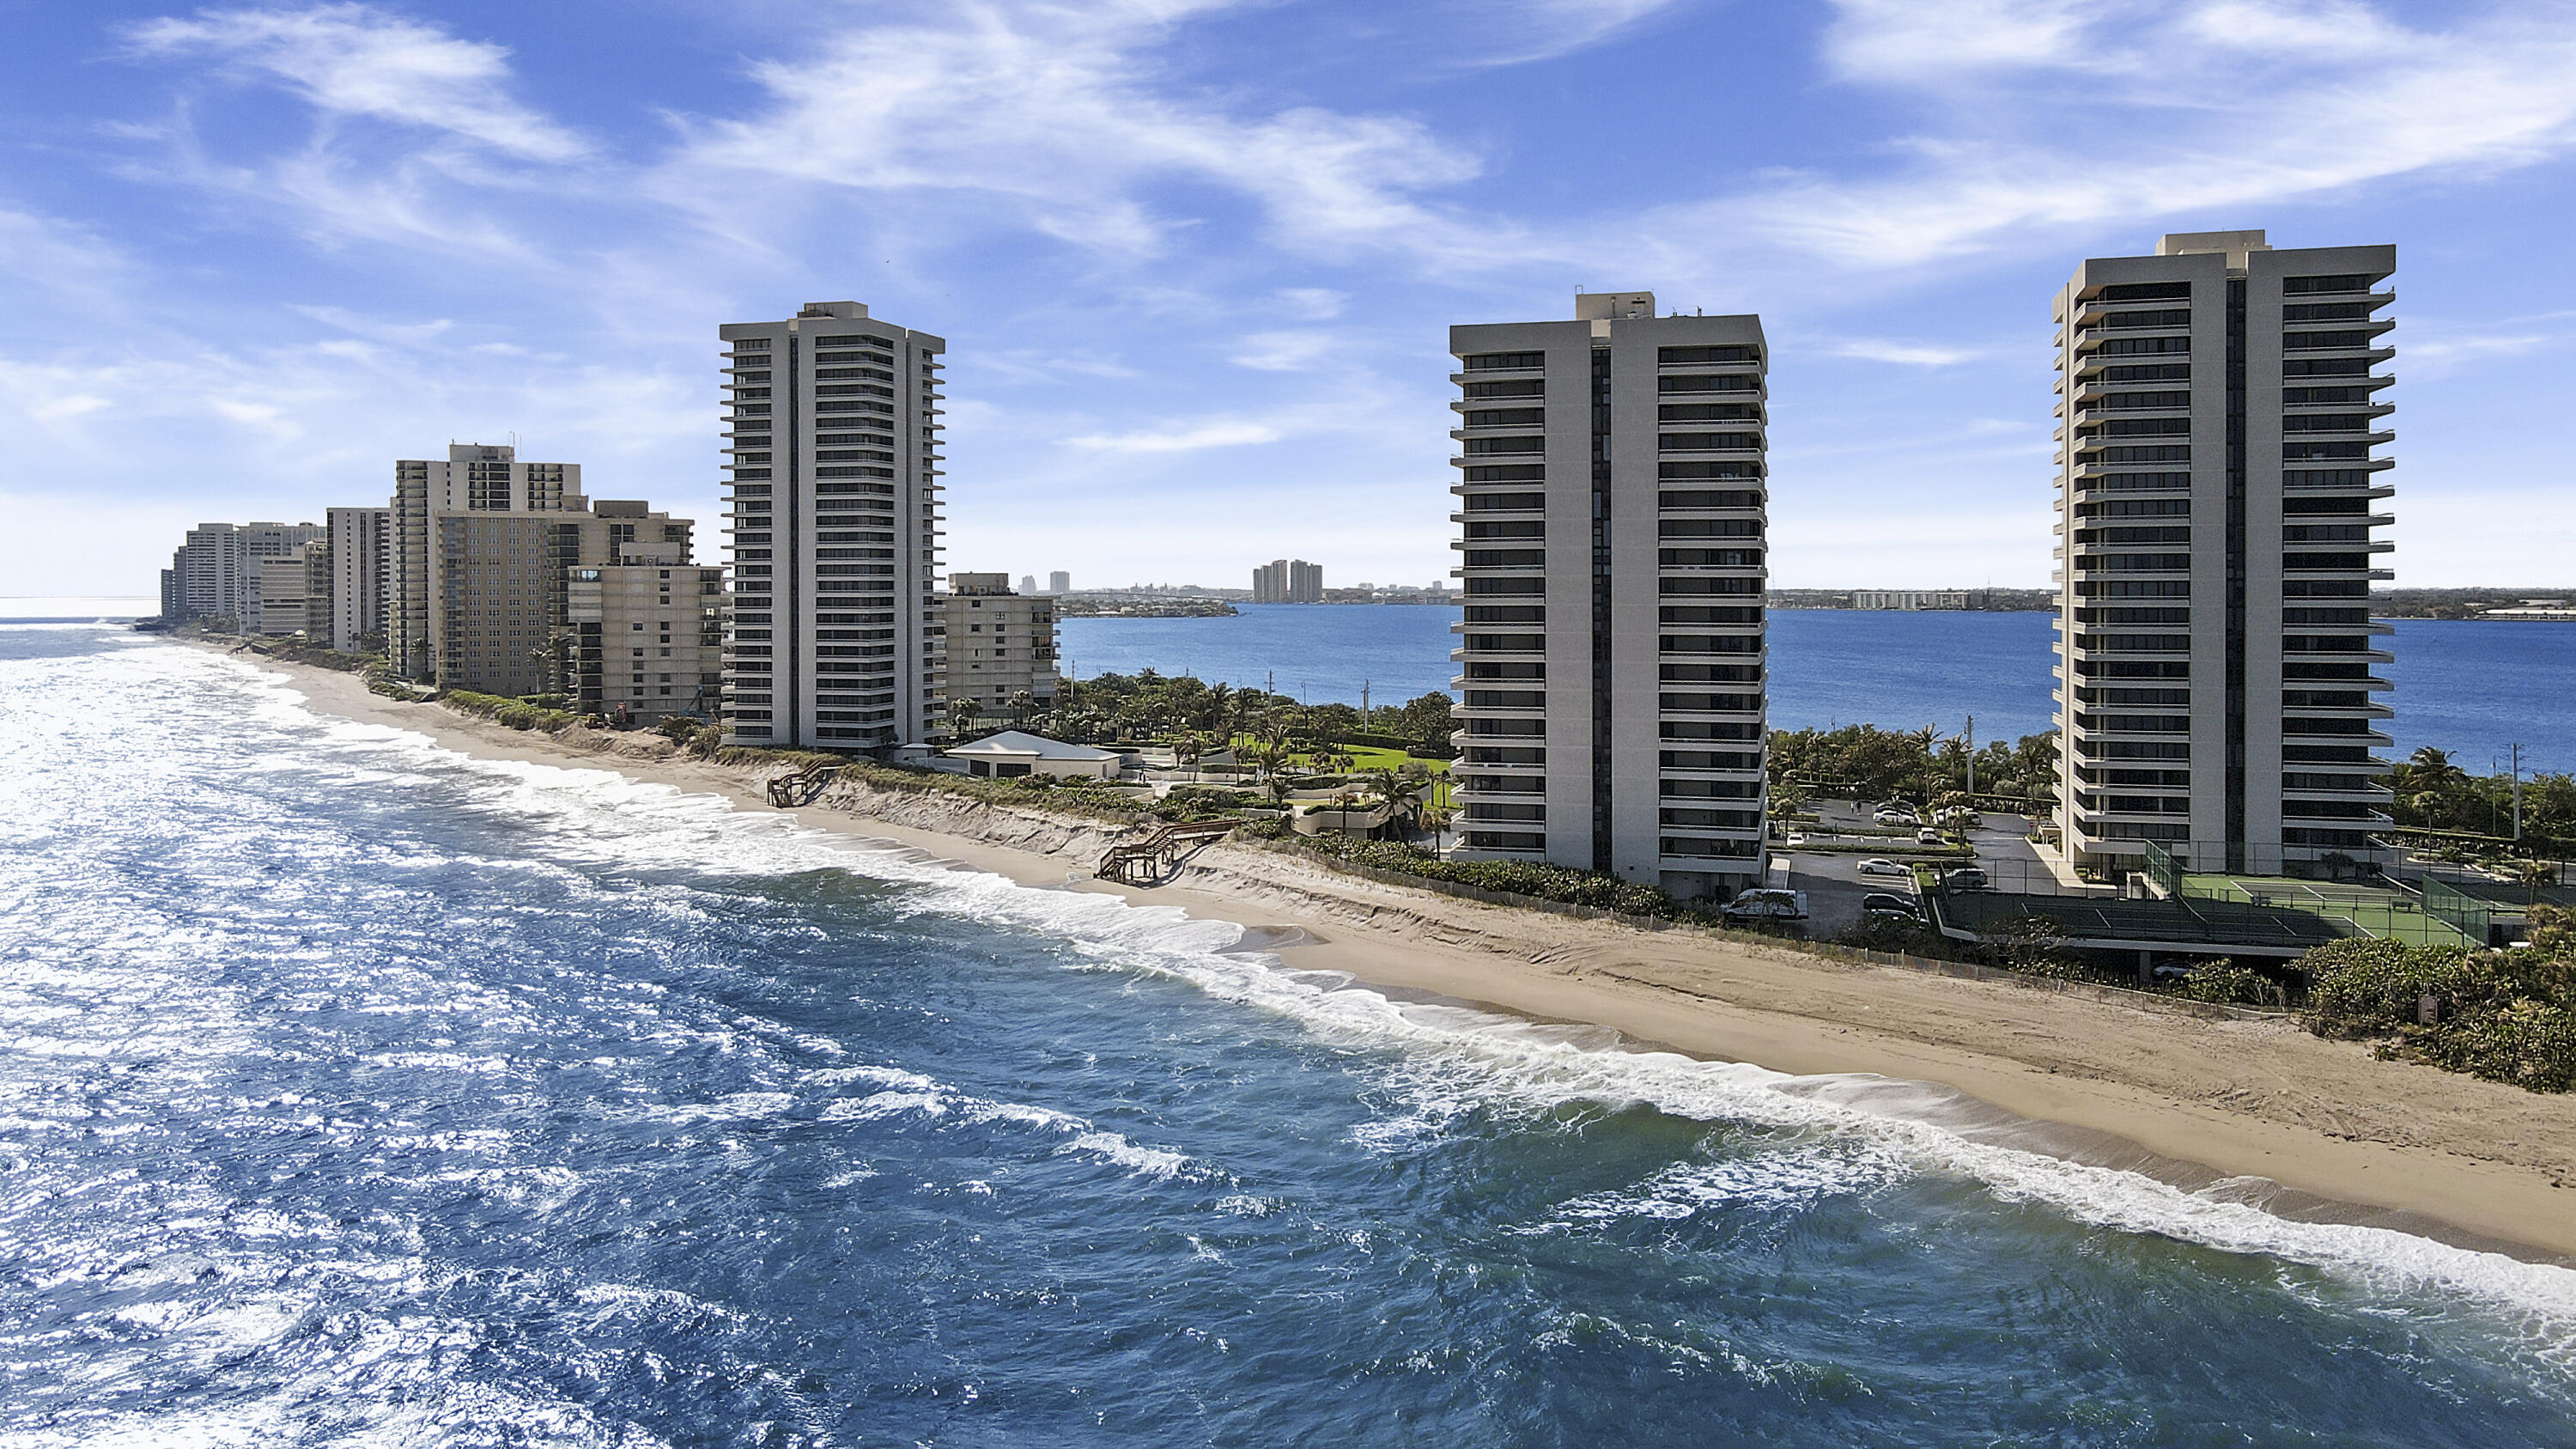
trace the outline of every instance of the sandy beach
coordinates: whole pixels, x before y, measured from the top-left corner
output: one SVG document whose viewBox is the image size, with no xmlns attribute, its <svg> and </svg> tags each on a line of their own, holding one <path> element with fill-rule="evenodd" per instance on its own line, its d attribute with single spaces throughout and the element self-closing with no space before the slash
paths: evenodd
<svg viewBox="0 0 2576 1449">
<path fill-rule="evenodd" d="M 1493 906 L 1357 878 L 1288 855 L 1224 844 L 1204 849 L 1166 886 L 1126 888 L 1088 879 L 1092 864 L 1123 827 L 949 796 L 840 788 L 795 815 L 816 828 L 903 845 L 1025 883 L 1099 891 L 1246 925 L 1298 969 L 1339 971 L 1372 988 L 1450 998 L 1525 1017 L 1610 1027 L 1632 1041 L 1804 1075 L 1866 1074 L 1817 1088 L 1889 1103 L 1967 1133 L 2194 1186 L 2260 1177 L 2282 1189 L 2258 1198 L 2283 1215 L 2389 1226 L 2545 1261 L 2576 1261 L 2576 1097 L 2539 1095 L 2411 1063 L 2376 1060 L 2369 1045 L 2318 1040 L 2291 1021 L 2220 1019 L 1895 968 L 1844 964 L 1797 952 Z M 511 730 L 439 707 L 377 697 L 353 675 L 259 660 L 289 677 L 319 712 L 416 731 L 464 754 L 619 772 L 768 812 L 758 774 L 676 754 L 657 736 L 576 731 L 559 738 Z"/>
</svg>

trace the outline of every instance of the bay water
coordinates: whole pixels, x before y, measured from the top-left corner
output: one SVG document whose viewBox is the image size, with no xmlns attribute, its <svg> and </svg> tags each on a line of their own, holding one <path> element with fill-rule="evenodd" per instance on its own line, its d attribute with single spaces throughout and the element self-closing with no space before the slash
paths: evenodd
<svg viewBox="0 0 2576 1449">
<path fill-rule="evenodd" d="M 1805 729 L 1858 723 L 1959 734 L 1973 715 L 1978 740 L 2015 739 L 2054 727 L 2052 615 L 2037 612 L 1781 610 L 1770 611 L 1770 721 L 1776 729 Z M 1074 618 L 1061 624 L 1062 654 L 1083 676 L 1148 668 L 1244 687 L 1275 679 L 1276 690 L 1313 701 L 1359 704 L 1365 682 L 1373 704 L 1394 704 L 1431 690 L 1452 691 L 1455 608 L 1438 606 L 1245 605 L 1238 616 L 1198 619 Z M 2525 771 L 2576 772 L 2576 626 L 2541 622 L 2399 620 L 2388 644 L 2395 661 L 2382 667 L 2395 717 L 2385 725 L 2400 757 L 2425 744 L 2448 750 L 2476 774 L 2509 768 L 2511 746 L 2521 744 Z"/>
<path fill-rule="evenodd" d="M 1903 1086 L 1626 1050 L 1606 1035 L 1393 998 L 1271 956 L 1237 927 L 957 869 L 608 772 L 472 760 L 402 730 L 329 719 L 249 663 L 94 627 L 15 628 L 0 641 L 0 1446 L 978 1445 L 2576 1446 L 2576 1273 L 2381 1229 L 2275 1217 L 2247 1183 L 2190 1191 L 1948 1127 Z"/>
</svg>

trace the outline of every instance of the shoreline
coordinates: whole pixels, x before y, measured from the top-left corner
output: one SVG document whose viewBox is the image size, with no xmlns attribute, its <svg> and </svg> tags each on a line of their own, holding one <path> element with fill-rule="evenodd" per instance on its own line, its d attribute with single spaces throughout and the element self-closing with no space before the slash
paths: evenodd
<svg viewBox="0 0 2576 1449">
<path fill-rule="evenodd" d="M 1293 971 L 1331 971 L 1399 1000 L 1441 1000 L 1523 1020 L 1610 1028 L 1627 1048 L 1749 1064 L 1820 1082 L 1807 1089 L 1853 1097 L 1908 1097 L 1905 1114 L 1971 1138 L 2148 1176 L 2189 1190 L 2248 1177 L 2279 1185 L 2252 1200 L 2283 1219 L 2377 1226 L 2537 1262 L 2576 1265 L 2576 1096 L 2545 1096 L 2412 1063 L 2376 1061 L 2368 1044 L 2321 1041 L 2291 1022 L 2214 1020 L 2027 989 L 1517 910 L 1347 876 L 1294 857 L 1221 844 L 1200 852 L 1166 885 L 1137 888 L 1089 879 L 1089 865 L 1128 826 L 951 796 L 837 788 L 797 811 L 771 812 L 756 772 L 676 754 L 658 736 L 580 731 L 560 739 L 369 693 L 357 676 L 265 658 L 239 658 L 290 680 L 317 713 L 416 732 L 459 754 L 621 774 L 776 814 L 847 839 L 892 844 L 1032 887 L 1082 890 L 1233 923 Z"/>
</svg>

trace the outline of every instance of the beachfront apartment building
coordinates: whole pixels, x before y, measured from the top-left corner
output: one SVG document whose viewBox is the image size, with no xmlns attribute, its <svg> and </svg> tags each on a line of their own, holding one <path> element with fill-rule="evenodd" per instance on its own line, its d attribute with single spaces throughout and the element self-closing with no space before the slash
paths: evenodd
<svg viewBox="0 0 2576 1449">
<path fill-rule="evenodd" d="M 404 678 L 496 692 L 518 692 L 465 681 L 477 678 L 517 681 L 531 676 L 514 661 L 505 670 L 489 664 L 501 650 L 539 647 L 555 622 L 531 615 L 559 585 L 548 583 L 578 561 L 568 553 L 551 555 L 547 524 L 568 510 L 582 510 L 579 464 L 520 461 L 512 445 L 451 444 L 445 459 L 398 460 L 389 508 L 386 625 L 388 664 Z M 459 573 L 467 549 L 481 550 L 487 567 L 470 574 Z M 454 602 L 470 594 L 475 600 L 470 615 Z"/>
<path fill-rule="evenodd" d="M 1302 560 L 1282 559 L 1258 566 L 1253 571 L 1252 602 L 1264 604 L 1289 603 L 1321 603 L 1324 597 L 1323 572 L 1321 566 Z"/>
<path fill-rule="evenodd" d="M 1529 860 L 1606 871 L 1692 899 L 1727 895 L 1764 877 L 1767 346 L 1757 316 L 1657 316 L 1651 292 L 1578 295 L 1573 320 L 1454 326 L 1458 523 L 1465 611 L 1456 652 L 1460 759 L 1453 765 L 1461 857 Z"/>
<path fill-rule="evenodd" d="M 620 548 L 624 561 L 578 566 L 570 570 L 566 606 L 574 709 L 626 724 L 646 724 L 674 715 L 713 719 L 721 687 L 722 568 L 686 563 L 687 550 L 626 543 Z"/>
<path fill-rule="evenodd" d="M 674 567 L 690 563 L 693 525 L 634 500 L 587 500 L 574 496 L 566 507 L 549 510 L 471 510 L 438 512 L 431 518 L 430 679 L 442 686 L 505 695 L 575 692 L 581 646 L 570 608 L 571 582 L 582 570 L 616 566 Z"/>
<path fill-rule="evenodd" d="M 946 699 L 973 699 L 989 713 L 1007 712 L 1023 694 L 1039 707 L 1050 705 L 1059 688 L 1055 600 L 1011 591 L 1006 574 L 996 573 L 953 573 L 945 600 L 946 642 Z"/>
<path fill-rule="evenodd" d="M 722 722 L 728 742 L 873 752 L 925 739 L 936 722 L 943 680 L 945 608 L 936 591 L 940 545 L 941 338 L 872 319 L 862 303 L 810 303 L 784 321 L 722 324 L 732 596 L 724 632 Z"/>
<path fill-rule="evenodd" d="M 1048 594 L 1060 597 L 1071 592 L 1070 573 L 1065 570 L 1055 570 L 1050 572 L 1048 585 L 1046 590 Z"/>
<path fill-rule="evenodd" d="M 2370 593 L 2387 541 L 2388 414 L 2391 245 L 2274 250 L 2259 231 L 2165 235 L 2153 256 L 2086 259 L 2057 296 L 2057 700 L 2062 746 L 2056 819 L 2066 860 L 2087 873 L 2113 875 L 2138 868 L 2155 845 L 2188 869 L 2306 874 L 2340 857 L 2367 864 L 2391 858 L 2375 832 L 2388 824 L 2382 677 L 2388 624 L 2370 618 Z"/>
<path fill-rule="evenodd" d="M 387 577 L 391 561 L 391 511 L 390 507 L 330 507 L 325 513 L 331 572 L 329 646 L 343 652 L 366 652 L 384 647 L 388 601 Z"/>
<path fill-rule="evenodd" d="M 326 538 L 325 529 L 309 523 L 254 522 L 241 525 L 213 521 L 188 530 L 163 581 L 162 613 L 171 620 L 216 620 L 237 631 L 253 629 L 260 595 L 262 560 L 287 556 L 306 544 Z"/>
<path fill-rule="evenodd" d="M 317 539 L 300 545 L 290 552 L 256 560 L 258 583 L 254 598 L 246 599 L 242 630 L 246 634 L 281 637 L 301 633 L 311 642 L 327 643 L 330 637 L 333 581 L 329 543 Z"/>
</svg>

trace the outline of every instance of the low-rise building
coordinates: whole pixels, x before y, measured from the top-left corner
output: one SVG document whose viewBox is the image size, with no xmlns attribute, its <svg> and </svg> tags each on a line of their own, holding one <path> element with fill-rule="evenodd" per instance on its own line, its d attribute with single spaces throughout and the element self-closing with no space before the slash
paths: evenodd
<svg viewBox="0 0 2576 1449">
<path fill-rule="evenodd" d="M 713 718 L 721 688 L 722 568 L 669 561 L 645 560 L 573 568 L 566 590 L 574 708 L 639 725 L 674 715 Z M 630 543 L 624 547 L 630 561 L 651 550 Z"/>
<path fill-rule="evenodd" d="M 1058 777 L 1111 779 L 1117 777 L 1124 757 L 1119 752 L 1059 741 L 1013 729 L 944 750 L 945 757 L 967 764 L 968 772 L 979 777 L 1013 778 L 1035 774 Z"/>
<path fill-rule="evenodd" d="M 999 573 L 959 573 L 951 576 L 951 590 L 946 599 L 947 698 L 971 700 L 995 713 L 1010 708 L 1023 692 L 1040 708 L 1052 702 L 1060 683 L 1056 643 L 1057 603 L 1052 598 L 1034 598 L 1012 592 L 1007 575 Z"/>
</svg>

